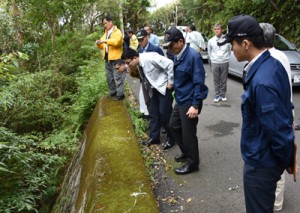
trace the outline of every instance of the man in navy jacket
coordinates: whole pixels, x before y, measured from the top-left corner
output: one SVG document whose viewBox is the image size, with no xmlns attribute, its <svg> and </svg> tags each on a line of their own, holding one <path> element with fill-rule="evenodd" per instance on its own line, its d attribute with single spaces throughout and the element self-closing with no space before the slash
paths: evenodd
<svg viewBox="0 0 300 213">
<path fill-rule="evenodd" d="M 241 139 L 241 151 L 244 162 L 244 172 L 243 176 L 244 184 L 244 190 L 247 213 L 266 212 L 273 212 L 276 184 L 284 170 L 291 166 L 293 162 L 293 152 L 294 136 L 293 125 L 292 104 L 290 100 L 291 94 L 290 86 L 288 76 L 282 64 L 277 60 L 270 56 L 270 52 L 264 48 L 264 43 L 263 32 L 258 23 L 254 18 L 248 15 L 240 15 L 232 18 L 228 24 L 228 32 L 219 45 L 231 42 L 233 51 L 238 61 L 249 61 L 249 63 L 245 68 L 246 76 L 244 80 L 244 92 L 242 96 L 242 115 L 243 119 Z"/>
<path fill-rule="evenodd" d="M 176 103 L 173 110 L 170 121 L 170 131 L 175 141 L 178 145 L 182 153 L 174 158 L 176 162 L 187 161 L 182 167 L 175 169 L 175 174 L 186 174 L 198 170 L 199 164 L 199 155 L 197 133 L 198 116 L 201 111 L 204 99 L 207 97 L 208 89 L 204 82 L 205 80 L 205 72 L 202 61 L 199 54 L 193 49 L 186 45 L 183 34 L 176 28 L 172 28 L 166 32 L 167 36 L 167 40 L 169 43 L 165 44 L 175 56 L 174 57 L 174 86 Z"/>
</svg>

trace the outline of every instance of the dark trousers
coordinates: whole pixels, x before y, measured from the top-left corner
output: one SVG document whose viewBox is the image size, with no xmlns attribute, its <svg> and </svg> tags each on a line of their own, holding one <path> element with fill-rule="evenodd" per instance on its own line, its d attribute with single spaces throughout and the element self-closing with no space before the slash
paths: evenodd
<svg viewBox="0 0 300 213">
<path fill-rule="evenodd" d="M 149 124 L 150 130 L 150 138 L 157 139 L 161 138 L 160 137 L 160 129 L 162 125 L 165 129 L 166 129 L 168 138 L 170 136 L 169 129 L 169 123 L 172 111 L 172 104 L 173 100 L 172 91 L 168 89 L 166 89 L 166 93 L 167 94 L 163 95 L 155 89 L 153 89 L 153 95 L 150 99 L 149 107 L 148 108 L 150 119 L 150 126 Z"/>
<path fill-rule="evenodd" d="M 246 209 L 247 213 L 273 213 L 273 209 L 275 200 L 275 196 L 276 184 L 284 170 L 283 166 L 279 166 L 274 168 L 260 168 L 252 167 L 248 165 L 244 165 L 244 172 L 243 176 L 244 192 L 245 197 Z"/>
<path fill-rule="evenodd" d="M 186 114 L 190 106 L 179 106 L 176 103 L 172 113 L 170 121 L 170 128 L 171 134 L 173 138 L 178 145 L 181 151 L 187 158 L 187 162 L 193 167 L 197 168 L 199 164 L 199 155 L 198 146 L 197 131 L 198 117 L 192 119 L 187 116 Z M 201 108 L 199 108 L 199 113 L 201 110 Z"/>
</svg>

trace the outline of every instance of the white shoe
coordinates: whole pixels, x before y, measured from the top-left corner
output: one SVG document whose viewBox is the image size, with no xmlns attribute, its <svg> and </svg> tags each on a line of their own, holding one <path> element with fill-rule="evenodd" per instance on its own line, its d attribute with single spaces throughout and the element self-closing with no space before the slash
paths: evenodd
<svg viewBox="0 0 300 213">
<path fill-rule="evenodd" d="M 278 206 L 280 207 L 274 207 L 274 209 L 273 210 L 277 212 L 281 211 L 282 210 L 282 206 Z"/>
<path fill-rule="evenodd" d="M 221 99 L 221 97 L 219 96 L 215 96 L 214 101 L 216 103 L 220 101 Z"/>
<path fill-rule="evenodd" d="M 226 96 L 222 96 L 221 99 L 223 101 L 227 101 L 227 100 Z"/>
</svg>

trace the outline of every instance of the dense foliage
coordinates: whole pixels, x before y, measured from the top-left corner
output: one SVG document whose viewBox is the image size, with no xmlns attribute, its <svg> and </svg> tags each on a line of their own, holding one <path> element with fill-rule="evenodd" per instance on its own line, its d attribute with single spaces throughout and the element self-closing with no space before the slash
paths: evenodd
<svg viewBox="0 0 300 213">
<path fill-rule="evenodd" d="M 243 14 L 248 14 L 253 16 L 260 22 L 267 22 L 273 24 L 278 33 L 282 35 L 294 43 L 299 47 L 300 45 L 300 18 L 298 14 L 300 13 L 300 5 L 298 0 L 288 0 L 284 1 L 280 0 L 192 0 L 176 0 L 177 4 L 170 4 L 170 5 L 159 9 L 152 14 L 153 25 L 159 27 L 158 22 L 164 22 L 166 27 L 170 26 L 170 23 L 174 23 L 175 17 L 176 15 L 178 20 L 178 25 L 188 25 L 192 23 L 196 24 L 197 29 L 210 37 L 213 36 L 213 25 L 218 22 L 223 24 L 225 26 L 230 18 L 236 15 Z M 166 28 L 158 28 L 162 31 Z"/>
<path fill-rule="evenodd" d="M 50 69 L 37 72 L 23 72 L 14 76 L 9 85 L 3 86 L 0 95 L 0 115 L 1 119 L 0 140 L 0 208 L 9 211 L 25 211 L 36 210 L 40 208 L 47 208 L 53 201 L 53 197 L 57 194 L 64 170 L 78 145 L 78 141 L 82 133 L 83 127 L 89 116 L 99 96 L 107 91 L 104 73 L 99 67 L 103 67 L 98 58 L 94 44 L 94 39 L 82 37 L 81 41 L 77 39 L 77 56 L 65 60 L 75 63 L 79 53 L 85 52 L 87 58 L 81 57 L 81 63 L 77 67 L 76 72 L 72 71 L 71 67 L 64 68 L 64 72 L 58 72 Z M 94 60 L 84 61 L 88 58 L 94 58 Z M 44 203 L 49 199 L 48 204 Z"/>
<path fill-rule="evenodd" d="M 93 29 L 97 33 L 92 33 L 88 30 L 61 30 L 66 26 L 58 26 L 62 29 L 47 27 L 48 21 L 35 16 L 31 12 L 49 2 L 31 1 L 23 1 L 19 5 L 16 0 L 7 3 L 7 10 L 0 10 L 1 27 L 0 34 L 1 39 L 0 76 L 0 178 L 1 185 L 0 190 L 0 210 L 7 212 L 49 212 L 57 194 L 66 168 L 71 158 L 79 145 L 84 126 L 92 111 L 99 97 L 107 92 L 103 62 L 99 60 L 100 54 L 94 43 L 103 29 Z M 52 16 L 59 16 L 58 11 L 54 10 Z M 28 10 L 22 10 L 26 5 Z"/>
</svg>

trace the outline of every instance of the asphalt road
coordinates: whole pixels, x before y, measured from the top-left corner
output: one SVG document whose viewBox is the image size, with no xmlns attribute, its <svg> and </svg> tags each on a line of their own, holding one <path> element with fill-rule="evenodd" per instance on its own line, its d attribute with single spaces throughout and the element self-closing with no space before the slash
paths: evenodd
<svg viewBox="0 0 300 213">
<path fill-rule="evenodd" d="M 243 91 L 241 80 L 233 77 L 229 76 L 227 87 L 227 102 L 213 103 L 214 93 L 212 74 L 208 64 L 204 64 L 207 72 L 206 84 L 209 88 L 208 98 L 204 102 L 204 106 L 199 117 L 198 132 L 200 159 L 200 171 L 186 175 L 181 176 L 175 175 L 172 169 L 166 172 L 164 180 L 160 184 L 161 188 L 157 190 L 164 190 L 166 195 L 171 193 L 176 199 L 178 204 L 168 208 L 161 208 L 161 212 L 212 213 L 238 213 L 245 212 L 242 177 L 243 163 L 240 152 L 241 118 L 240 102 L 240 97 Z M 300 175 L 298 175 L 298 182 L 294 183 L 291 175 L 286 174 L 286 183 L 283 213 L 295 213 L 300 212 L 300 207 L 299 203 L 300 197 Z M 166 151 L 164 155 L 168 164 L 175 168 L 180 166 L 180 163 L 174 162 L 174 156 L 180 153 L 179 148 L 176 146 Z M 293 94 L 295 109 L 295 119 L 296 123 L 300 123 L 300 88 L 294 88 Z M 129 77 L 127 78 L 134 93 L 136 95 L 139 87 L 139 81 Z M 296 131 L 296 137 L 300 139 L 300 131 Z M 160 196 L 163 196 L 164 192 L 160 191 Z M 300 155 L 298 148 L 298 156 Z M 299 139 L 298 146 L 300 146 Z"/>
</svg>

